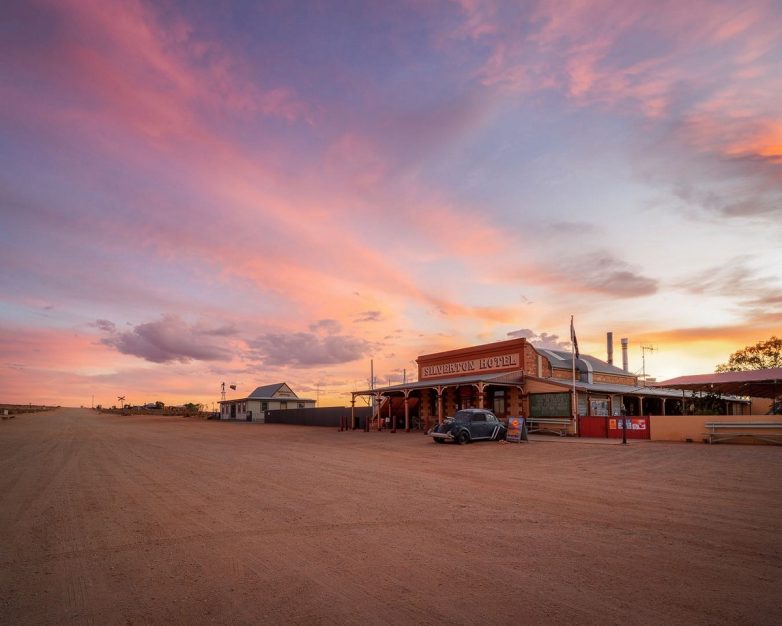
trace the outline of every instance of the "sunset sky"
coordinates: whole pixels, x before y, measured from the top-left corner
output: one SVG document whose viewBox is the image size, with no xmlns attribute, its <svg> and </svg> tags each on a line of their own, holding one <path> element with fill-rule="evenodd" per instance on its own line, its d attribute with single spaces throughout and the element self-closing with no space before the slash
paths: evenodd
<svg viewBox="0 0 782 626">
<path fill-rule="evenodd" d="M 380 384 L 414 375 L 419 354 L 521 336 L 546 345 L 567 344 L 573 314 L 581 351 L 605 359 L 605 331 L 630 339 L 630 369 L 641 371 L 641 345 L 658 348 L 646 356 L 647 373 L 660 379 L 711 371 L 737 349 L 782 331 L 782 2 L 773 1 L 520 1 L 146 2 L 99 0 L 3 3 L 0 15 L 0 402 L 111 405 L 122 395 L 130 402 L 216 402 L 221 382 L 238 384 L 237 398 L 259 385 L 286 381 L 301 397 L 318 398 L 321 406 L 348 404 L 351 390 L 367 388 L 371 358 Z"/>
</svg>

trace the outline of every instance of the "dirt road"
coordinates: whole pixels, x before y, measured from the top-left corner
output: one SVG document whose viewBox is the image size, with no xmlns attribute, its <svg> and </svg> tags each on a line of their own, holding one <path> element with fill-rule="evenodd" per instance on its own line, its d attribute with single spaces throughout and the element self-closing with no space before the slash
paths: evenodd
<svg viewBox="0 0 782 626">
<path fill-rule="evenodd" d="M 65 409 L 0 421 L 0 620 L 3 624 L 276 623 L 318 624 L 437 623 L 782 623 L 782 447 L 635 443 L 628 446 L 563 443 L 436 445 L 421 434 L 340 432 L 331 429 L 197 421 L 179 418 L 102 415 L 87 410 Z"/>
</svg>

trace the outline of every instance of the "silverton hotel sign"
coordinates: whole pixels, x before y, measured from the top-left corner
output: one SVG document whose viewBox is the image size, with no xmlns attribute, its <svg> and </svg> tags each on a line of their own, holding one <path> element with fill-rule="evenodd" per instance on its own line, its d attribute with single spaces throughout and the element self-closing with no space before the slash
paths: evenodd
<svg viewBox="0 0 782 626">
<path fill-rule="evenodd" d="M 421 367 L 421 378 L 429 378 L 438 376 L 458 374 L 465 374 L 490 371 L 511 367 L 519 365 L 519 357 L 518 353 L 508 354 L 442 364 Z"/>
</svg>

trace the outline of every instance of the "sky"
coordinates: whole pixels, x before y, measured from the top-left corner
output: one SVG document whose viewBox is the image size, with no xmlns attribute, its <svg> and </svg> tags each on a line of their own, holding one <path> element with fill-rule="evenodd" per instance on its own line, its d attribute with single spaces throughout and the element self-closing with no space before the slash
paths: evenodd
<svg viewBox="0 0 782 626">
<path fill-rule="evenodd" d="M 264 2 L 59 0 L 1 3 L 0 31 L 0 402 L 80 405 L 152 402 L 217 402 L 221 383 L 238 385 L 234 397 L 244 397 L 257 386 L 285 381 L 299 394 L 327 407 L 349 404 L 351 391 L 368 387 L 371 361 L 379 385 L 415 379 L 417 355 L 522 336 L 541 346 L 568 348 L 571 314 L 582 352 L 606 359 L 605 332 L 630 339 L 630 370 L 659 378 L 710 372 L 737 349 L 782 333 L 782 7 L 778 0 L 542 1 L 440 0 Z"/>
</svg>

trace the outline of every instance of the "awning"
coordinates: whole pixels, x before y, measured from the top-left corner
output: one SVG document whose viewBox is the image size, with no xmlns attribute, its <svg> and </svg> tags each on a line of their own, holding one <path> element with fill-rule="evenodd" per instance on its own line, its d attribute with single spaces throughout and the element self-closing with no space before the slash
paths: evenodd
<svg viewBox="0 0 782 626">
<path fill-rule="evenodd" d="M 775 398 L 782 395 L 782 367 L 758 370 L 731 372 L 684 376 L 657 383 L 657 386 L 671 387 L 713 393 L 770 398 Z"/>
<path fill-rule="evenodd" d="M 610 383 L 589 383 L 577 380 L 575 386 L 577 391 L 584 392 L 617 395 L 626 395 L 678 399 L 682 399 L 682 390 L 678 388 L 663 388 L 657 385 L 653 386 L 635 386 Z M 572 390 L 573 383 L 564 379 L 554 378 L 530 377 L 528 378 L 563 387 Z M 724 395 L 723 399 L 739 402 L 747 402 L 741 398 Z"/>
<path fill-rule="evenodd" d="M 486 384 L 516 386 L 523 382 L 523 372 L 519 370 L 509 372 L 480 374 L 458 377 L 430 379 L 403 384 L 376 388 L 372 390 L 353 391 L 352 395 L 367 395 L 382 394 L 440 387 L 450 387 L 482 383 Z"/>
</svg>

